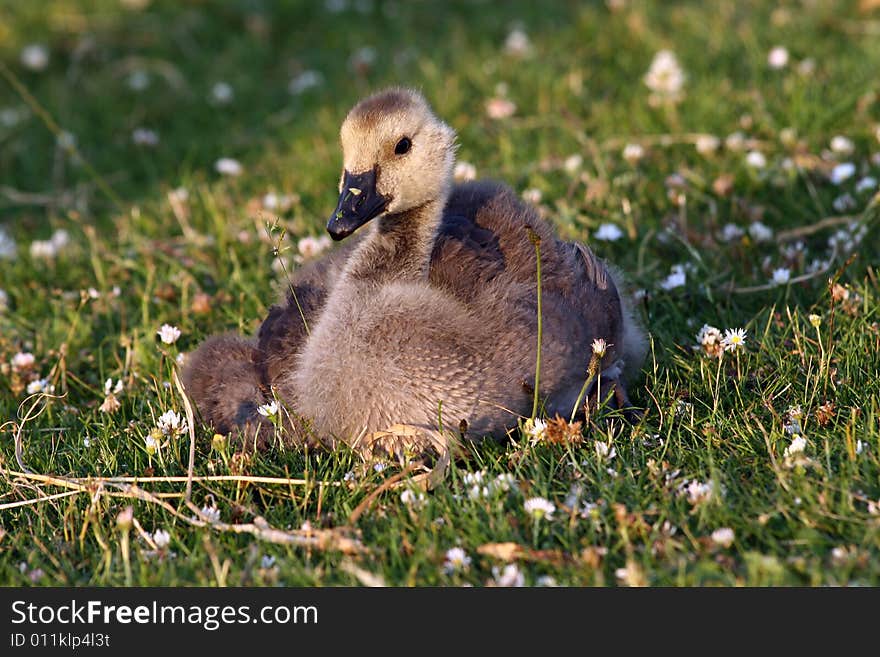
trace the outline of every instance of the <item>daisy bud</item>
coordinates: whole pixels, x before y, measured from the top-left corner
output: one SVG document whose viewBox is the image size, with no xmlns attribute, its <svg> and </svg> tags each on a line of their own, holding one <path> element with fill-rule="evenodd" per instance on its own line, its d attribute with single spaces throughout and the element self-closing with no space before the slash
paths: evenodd
<svg viewBox="0 0 880 657">
<path fill-rule="evenodd" d="M 121 530 L 126 531 L 131 527 L 133 519 L 133 506 L 127 506 L 124 510 L 119 513 L 117 517 L 117 525 Z"/>
</svg>

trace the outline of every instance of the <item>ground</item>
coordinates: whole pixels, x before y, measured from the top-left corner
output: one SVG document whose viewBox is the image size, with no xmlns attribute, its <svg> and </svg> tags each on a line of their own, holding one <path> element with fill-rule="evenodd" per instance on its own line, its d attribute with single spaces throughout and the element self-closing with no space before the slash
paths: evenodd
<svg viewBox="0 0 880 657">
<path fill-rule="evenodd" d="M 876 208 L 871 205 L 880 172 L 880 9 L 877 2 L 507 2 L 416 3 L 352 0 L 296 3 L 120 0 L 39 1 L 0 3 L 0 583 L 7 585 L 341 585 L 848 585 L 880 583 L 880 403 Z M 337 128 L 353 102 L 390 83 L 416 86 L 459 135 L 459 175 L 500 178 L 537 205 L 563 237 L 582 240 L 624 272 L 651 340 L 649 356 L 630 393 L 646 417 L 629 427 L 607 410 L 573 433 L 564 422 L 516 434 L 511 444 L 473 447 L 429 493 L 407 484 L 395 465 L 365 469 L 351 452 L 307 453 L 276 447 L 263 454 L 237 455 L 227 440 L 190 419 L 174 381 L 175 361 L 214 332 L 254 333 L 289 271 L 323 247 L 322 226 L 334 206 L 341 160 Z M 191 426 L 196 442 L 190 507 L 185 504 Z"/>
</svg>

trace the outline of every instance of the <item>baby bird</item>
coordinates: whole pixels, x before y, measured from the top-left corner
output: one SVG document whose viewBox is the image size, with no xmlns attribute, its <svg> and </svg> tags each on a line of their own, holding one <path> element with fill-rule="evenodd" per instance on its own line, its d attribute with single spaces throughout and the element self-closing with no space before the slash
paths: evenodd
<svg viewBox="0 0 880 657">
<path fill-rule="evenodd" d="M 471 440 L 503 436 L 531 411 L 537 343 L 537 264 L 534 241 L 540 245 L 543 336 L 539 394 L 547 414 L 570 415 L 580 397 L 595 338 L 607 341 L 601 390 L 614 392 L 612 401 L 623 410 L 631 407 L 623 381 L 639 369 L 645 354 L 645 335 L 618 291 L 617 274 L 594 256 L 585 245 L 560 242 L 533 210 L 506 186 L 493 182 L 452 183 L 456 135 L 414 90 L 394 88 L 368 98 L 352 108 L 341 129 L 344 162 L 338 205 L 326 228 L 339 241 L 369 223 L 363 238 L 296 272 L 286 305 L 272 307 L 255 341 L 229 335 L 210 338 L 189 358 L 183 381 L 205 420 L 223 433 L 238 430 L 258 447 L 265 447 L 273 427 L 256 409 L 276 394 L 284 408 L 284 437 L 289 443 L 333 446 L 339 440 L 370 453 L 374 448 L 369 438 L 396 424 L 408 425 L 393 451 L 447 449 L 451 434 Z"/>
<path fill-rule="evenodd" d="M 452 188 L 456 133 L 435 115 L 423 97 L 413 90 L 394 88 L 364 99 L 351 110 L 340 129 L 344 163 L 338 204 L 326 228 L 339 241 L 368 224 L 366 236 L 351 250 L 291 366 L 273 380 L 278 396 L 309 420 L 315 433 L 331 446 L 338 440 L 369 450 L 362 440 L 397 423 L 416 428 L 418 436 L 408 432 L 400 449 L 448 448 L 451 435 L 473 440 L 503 436 L 531 409 L 537 349 L 537 289 L 535 241 L 540 247 L 543 333 L 539 395 L 548 414 L 570 415 L 586 379 L 592 341 L 601 338 L 608 343 L 602 376 L 620 406 L 630 406 L 622 378 L 640 366 L 645 353 L 644 335 L 621 297 L 611 272 L 583 245 L 560 242 L 533 209 L 502 184 L 478 183 Z"/>
</svg>

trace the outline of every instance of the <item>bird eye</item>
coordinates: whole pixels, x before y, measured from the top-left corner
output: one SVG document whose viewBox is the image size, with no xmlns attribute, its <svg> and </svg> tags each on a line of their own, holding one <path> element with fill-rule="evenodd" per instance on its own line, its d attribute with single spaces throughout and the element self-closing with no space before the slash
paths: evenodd
<svg viewBox="0 0 880 657">
<path fill-rule="evenodd" d="M 402 155 L 406 153 L 410 150 L 412 144 L 410 139 L 404 136 L 396 145 L 395 150 L 395 154 Z"/>
</svg>

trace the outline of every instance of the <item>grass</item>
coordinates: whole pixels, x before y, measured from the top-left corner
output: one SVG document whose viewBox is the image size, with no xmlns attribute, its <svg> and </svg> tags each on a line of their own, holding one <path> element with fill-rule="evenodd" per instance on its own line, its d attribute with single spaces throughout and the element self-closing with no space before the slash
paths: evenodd
<svg viewBox="0 0 880 657">
<path fill-rule="evenodd" d="M 825 218 L 862 214 L 875 190 L 855 191 L 862 176 L 880 177 L 879 14 L 854 3 L 629 3 L 614 11 L 603 3 L 357 2 L 335 14 L 322 3 L 153 2 L 141 11 L 112 0 L 47 1 L 0 3 L 0 109 L 13 109 L 0 124 L 0 225 L 19 245 L 14 256 L 0 261 L 0 287 L 9 298 L 0 322 L 0 515 L 0 583 L 7 585 L 333 585 L 366 583 L 371 576 L 391 585 L 484 585 L 502 577 L 509 559 L 529 585 L 548 575 L 561 585 L 836 585 L 880 583 L 880 342 L 875 218 L 852 258 L 841 252 L 827 272 L 793 284 L 767 286 L 773 269 L 788 267 L 794 280 L 830 254 L 829 237 L 847 224 Z M 444 483 L 424 497 L 390 487 L 369 498 L 396 469 L 363 471 L 353 453 L 302 453 L 279 448 L 242 457 L 197 425 L 195 476 L 283 477 L 291 482 L 196 480 L 191 497 L 196 508 L 216 506 L 224 523 L 252 523 L 257 516 L 300 542 L 281 545 L 255 535 L 193 526 L 181 480 L 141 483 L 167 507 L 108 482 L 97 497 L 18 475 L 13 437 L 20 428 L 24 462 L 33 472 L 55 477 L 186 476 L 190 450 L 185 435 L 150 455 L 145 442 L 162 412 L 185 410 L 172 381 L 174 359 L 214 332 L 254 333 L 282 283 L 266 223 L 284 228 L 283 256 L 293 259 L 298 238 L 319 235 L 335 200 L 340 161 L 337 126 L 356 99 L 384 85 L 400 83 L 418 86 L 459 134 L 459 158 L 520 191 L 539 189 L 541 208 L 564 238 L 585 240 L 645 292 L 638 308 L 651 334 L 651 353 L 630 395 L 648 414 L 635 428 L 602 417 L 585 431 L 584 444 L 484 444 L 454 466 Z M 658 49 L 672 49 L 688 76 L 679 102 L 652 104 L 642 79 Z M 691 349 L 701 325 L 748 329 L 747 348 L 715 360 Z M 57 394 L 38 416 L 22 422 L 28 381 L 49 376 Z M 744 228 L 759 217 L 781 241 L 717 238 L 728 222 Z M 49 67 L 37 73 L 19 63 L 21 48 L 35 41 L 49 46 Z M 520 60 L 504 52 L 504 40 L 515 23 L 531 38 L 532 55 Z M 30 244 L 66 229 L 71 241 L 53 258 L 33 257 Z M 488 119 L 485 102 L 504 94 L 517 105 L 510 119 Z M 123 380 L 119 411 L 100 412 L 107 378 Z M 801 406 L 805 451 L 789 456 L 793 406 Z M 321 72 L 323 83 L 299 94 L 288 93 L 288 82 L 310 69 Z M 552 519 L 533 519 L 523 505 L 531 497 L 545 497 L 557 507 Z M 472 560 L 467 568 L 447 574 L 444 554 L 459 545 Z M 280 214 L 260 208 L 266 192 L 291 195 L 291 207 Z M 221 176 L 212 167 L 220 157 L 237 158 L 244 170 L 239 177 Z M 837 186 L 828 171 L 843 160 L 857 164 L 857 174 Z M 697 134 L 718 135 L 723 146 L 707 156 L 693 148 Z M 675 264 L 685 266 L 687 284 L 666 291 L 660 285 Z M 302 545 L 302 524 L 330 532 L 327 544 Z M 511 474 L 515 485 L 471 495 L 477 480 L 493 481 Z M 785 69 L 769 68 L 767 52 L 781 43 L 791 55 Z M 155 334 L 166 321 L 183 331 L 177 344 L 161 344 Z M 154 147 L 134 145 L 131 132 L 141 126 L 159 134 Z M 224 80 L 235 92 L 227 105 L 210 101 L 213 85 Z M 607 221 L 625 234 L 613 243 L 590 238 Z M 32 369 L 18 373 L 10 363 L 20 350 L 36 355 Z M 168 530 L 171 542 L 158 553 L 143 534 Z M 851 155 L 828 151 L 835 134 L 853 141 Z M 621 153 L 630 142 L 644 147 L 644 158 L 628 162 Z M 339 537 L 355 538 L 366 552 L 343 554 Z M 764 153 L 766 167 L 748 166 L 746 150 Z M 41 117 L 42 111 L 73 139 L 56 135 Z M 15 88 L 14 79 L 34 98 L 30 105 Z M 785 238 L 800 230 L 804 249 Z M 582 157 L 580 166 L 562 166 L 572 154 Z M 185 202 L 168 192 L 187 189 Z"/>
</svg>

